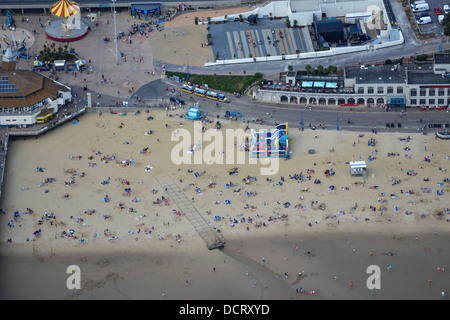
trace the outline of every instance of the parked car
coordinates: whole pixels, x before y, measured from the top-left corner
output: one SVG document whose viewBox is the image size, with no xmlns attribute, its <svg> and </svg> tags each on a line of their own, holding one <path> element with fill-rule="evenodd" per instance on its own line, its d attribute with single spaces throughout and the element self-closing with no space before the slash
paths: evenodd
<svg viewBox="0 0 450 320">
<path fill-rule="evenodd" d="M 439 9 L 441 8 L 435 7 L 434 10 L 436 15 L 441 15 L 442 13 L 443 12 Z"/>
<path fill-rule="evenodd" d="M 445 14 L 450 13 L 450 6 L 446 4 L 446 5 L 443 6 L 443 9 Z"/>
<path fill-rule="evenodd" d="M 181 103 L 183 105 L 185 104 L 184 100 L 178 99 L 180 98 L 170 97 L 170 101 L 174 103 Z"/>
<path fill-rule="evenodd" d="M 428 12 L 425 12 L 418 14 L 415 16 L 416 20 L 417 20 L 423 17 L 430 16 Z"/>
<path fill-rule="evenodd" d="M 413 13 L 428 11 L 429 9 L 429 4 L 424 1 L 417 1 L 411 5 L 412 12 L 415 12 Z"/>
<path fill-rule="evenodd" d="M 440 14 L 442 15 L 438 15 L 438 21 L 441 25 L 442 23 L 443 18 L 444 20 L 445 15 Z"/>
<path fill-rule="evenodd" d="M 431 17 L 427 16 L 425 17 L 423 17 L 417 20 L 417 24 L 420 25 L 431 23 Z"/>
</svg>

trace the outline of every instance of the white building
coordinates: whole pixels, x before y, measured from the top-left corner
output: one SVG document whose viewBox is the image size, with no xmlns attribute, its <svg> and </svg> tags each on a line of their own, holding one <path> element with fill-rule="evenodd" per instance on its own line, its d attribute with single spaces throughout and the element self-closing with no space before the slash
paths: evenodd
<svg viewBox="0 0 450 320">
<path fill-rule="evenodd" d="M 41 113 L 48 112 L 50 109 L 55 115 L 58 111 L 59 107 L 70 101 L 72 97 L 70 88 L 60 83 L 47 78 L 35 72 L 23 70 L 14 70 L 8 69 L 8 63 L 4 62 L 0 74 L 0 125 L 6 126 L 13 125 L 32 125 L 36 123 L 36 117 Z"/>
<path fill-rule="evenodd" d="M 361 105 L 372 106 L 413 107 L 430 107 L 447 108 L 450 104 L 450 73 L 444 71 L 450 70 L 450 54 L 440 53 L 434 55 L 435 63 L 409 64 L 396 64 L 346 67 L 343 76 L 323 76 L 305 75 L 301 72 L 288 72 L 284 87 L 262 84 L 254 94 L 254 98 L 262 101 L 276 103 L 310 104 L 319 105 L 347 105 L 354 106 Z"/>
</svg>

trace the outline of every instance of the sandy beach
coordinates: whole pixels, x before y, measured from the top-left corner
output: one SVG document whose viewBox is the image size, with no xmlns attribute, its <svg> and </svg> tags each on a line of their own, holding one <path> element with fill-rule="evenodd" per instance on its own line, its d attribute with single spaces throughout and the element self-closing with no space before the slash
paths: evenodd
<svg viewBox="0 0 450 320">
<path fill-rule="evenodd" d="M 161 111 L 120 113 L 87 114 L 37 139 L 18 139 L 10 142 L 3 189 L 0 239 L 1 265 L 0 282 L 2 299 L 318 299 L 442 299 L 442 292 L 449 293 L 450 281 L 446 274 L 450 259 L 448 223 L 448 142 L 435 139 L 433 135 L 311 130 L 300 131 L 291 123 L 289 130 L 291 160 L 281 160 L 278 172 L 271 176 L 261 175 L 259 164 L 174 164 L 170 154 L 178 142 L 172 140 L 183 128 L 195 135 L 193 121 L 178 118 L 185 110 L 173 110 L 171 118 Z M 224 249 L 209 250 L 192 225 L 167 195 L 156 179 L 165 176 L 171 177 L 214 231 L 219 231 L 226 241 Z M 83 288 L 75 291 L 66 288 L 66 267 L 77 264 L 81 269 Z M 378 265 L 381 270 L 381 290 L 369 290 L 366 286 L 368 265 Z M 368 177 L 351 177 L 347 161 L 367 160 Z M 222 120 L 223 130 L 230 128 L 245 128 L 245 123 Z M 216 119 L 202 124 L 206 129 L 213 129 Z M 228 174 L 233 167 L 238 167 L 238 175 Z M 335 174 L 326 177 L 325 171 L 331 169 Z M 203 151 L 208 142 L 202 142 Z"/>
</svg>

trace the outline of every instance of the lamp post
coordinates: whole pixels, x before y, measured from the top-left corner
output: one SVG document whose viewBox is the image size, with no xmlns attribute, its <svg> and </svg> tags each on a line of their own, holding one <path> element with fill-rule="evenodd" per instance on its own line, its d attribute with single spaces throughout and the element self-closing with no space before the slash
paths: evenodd
<svg viewBox="0 0 450 320">
<path fill-rule="evenodd" d="M 119 65 L 118 47 L 117 36 L 116 19 L 116 13 L 115 4 L 116 0 L 112 0 L 113 4 L 113 8 L 114 12 L 113 11 L 114 17 L 114 23 L 115 39 L 116 55 L 116 64 Z"/>
</svg>

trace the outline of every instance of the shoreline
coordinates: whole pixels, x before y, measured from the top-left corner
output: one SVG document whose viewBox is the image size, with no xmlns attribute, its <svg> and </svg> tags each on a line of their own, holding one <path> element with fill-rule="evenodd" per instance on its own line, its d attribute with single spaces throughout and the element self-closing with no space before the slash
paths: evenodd
<svg viewBox="0 0 450 320">
<path fill-rule="evenodd" d="M 449 284 L 445 272 L 436 271 L 436 267 L 445 266 L 446 259 L 442 256 L 450 252 L 445 246 L 449 239 L 449 234 L 420 233 L 419 240 L 414 240 L 418 233 L 384 231 L 380 233 L 344 232 L 338 231 L 334 234 L 312 233 L 308 234 L 292 233 L 282 236 L 238 238 L 228 238 L 229 241 L 223 250 L 200 250 L 188 247 L 151 251 L 141 246 L 132 250 L 126 245 L 114 246 L 101 252 L 82 248 L 65 254 L 60 251 L 67 251 L 67 246 L 40 249 L 12 247 L 5 251 L 5 244 L 0 246 L 2 266 L 1 283 L 9 289 L 2 294 L 1 299 L 45 299 L 82 300 L 96 299 L 205 300 L 303 300 L 307 299 L 334 300 L 350 299 L 415 300 L 441 299 L 441 291 L 447 292 Z M 82 269 L 83 289 L 71 291 L 64 286 L 68 276 L 64 270 L 73 263 Z M 371 265 L 378 265 L 381 270 L 381 290 L 369 290 L 366 286 L 366 281 L 369 276 L 366 269 Z M 14 287 L 13 283 L 32 284 L 27 291 Z M 11 263 L 27 266 L 20 268 L 25 274 L 12 269 Z M 265 257 L 265 266 L 261 264 L 261 257 Z M 7 268 L 4 258 L 8 258 L 9 264 Z M 389 272 L 387 266 L 393 267 Z M 442 246 L 434 246 L 437 242 Z"/>
</svg>

